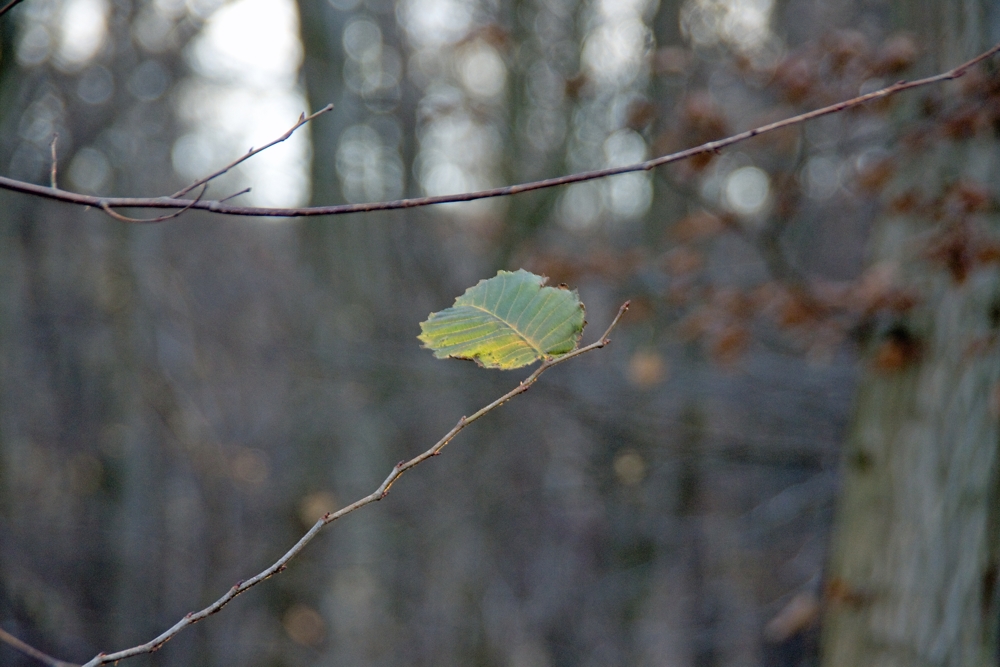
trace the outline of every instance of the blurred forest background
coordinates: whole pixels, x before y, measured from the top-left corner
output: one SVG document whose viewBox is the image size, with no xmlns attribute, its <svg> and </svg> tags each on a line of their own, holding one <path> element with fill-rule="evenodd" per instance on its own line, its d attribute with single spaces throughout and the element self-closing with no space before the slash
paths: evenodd
<svg viewBox="0 0 1000 667">
<path fill-rule="evenodd" d="M 470 204 L 300 221 L 225 219 L 193 212 L 158 226 L 124 225 L 98 212 L 0 193 L 0 627 L 61 659 L 77 661 L 146 641 L 275 560 L 321 515 L 373 490 L 396 462 L 425 450 L 457 421 L 514 386 L 522 376 L 434 358 L 417 343 L 418 322 L 497 269 L 527 268 L 579 289 L 595 337 L 626 298 L 634 305 L 610 347 L 553 370 L 530 392 L 466 430 L 441 456 L 404 477 L 385 501 L 333 525 L 283 573 L 134 664 L 163 666 L 468 665 L 525 667 L 807 665 L 833 665 L 996 665 L 1000 482 L 997 475 L 1000 288 L 996 226 L 1000 83 L 986 66 L 957 81 L 817 121 L 669 168 Z M 287 141 L 212 184 L 207 199 L 253 187 L 237 201 L 265 205 L 332 204 L 456 192 L 635 162 L 955 65 L 1000 39 L 1000 3 L 980 0 L 26 0 L 0 22 L 0 174 L 47 185 L 54 135 L 61 187 L 91 194 L 165 195 L 283 133 L 303 110 L 336 107 Z M 0 665 L 38 664 L 0 643 Z"/>
</svg>

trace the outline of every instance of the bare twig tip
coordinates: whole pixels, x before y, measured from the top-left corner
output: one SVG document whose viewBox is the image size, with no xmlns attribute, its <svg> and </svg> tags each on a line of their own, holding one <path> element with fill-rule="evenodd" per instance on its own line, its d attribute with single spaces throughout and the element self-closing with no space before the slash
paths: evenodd
<svg viewBox="0 0 1000 667">
<path fill-rule="evenodd" d="M 251 191 L 251 187 L 247 187 L 240 191 L 227 196 L 223 198 L 218 200 L 218 203 L 223 203 L 241 195 L 249 193 Z"/>
</svg>

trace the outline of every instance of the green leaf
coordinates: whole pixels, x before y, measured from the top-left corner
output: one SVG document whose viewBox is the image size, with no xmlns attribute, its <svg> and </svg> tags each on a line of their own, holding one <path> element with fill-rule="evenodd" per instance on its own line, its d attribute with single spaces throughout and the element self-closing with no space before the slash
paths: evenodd
<svg viewBox="0 0 1000 667">
<path fill-rule="evenodd" d="M 584 307 L 575 291 L 543 286 L 547 279 L 523 270 L 514 272 L 500 271 L 496 277 L 482 280 L 457 298 L 453 307 L 432 314 L 421 325 L 422 333 L 418 338 L 439 358 L 450 357 L 473 360 L 487 368 L 512 369 L 523 367 L 540 359 L 569 352 L 576 348 L 584 326 Z"/>
</svg>

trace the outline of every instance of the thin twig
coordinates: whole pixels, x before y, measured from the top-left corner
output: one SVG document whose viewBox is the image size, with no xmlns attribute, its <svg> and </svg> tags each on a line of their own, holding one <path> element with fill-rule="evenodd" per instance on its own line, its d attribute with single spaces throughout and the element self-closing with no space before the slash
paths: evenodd
<svg viewBox="0 0 1000 667">
<path fill-rule="evenodd" d="M 51 667 L 80 667 L 75 663 L 71 663 L 56 659 L 35 648 L 0 628 L 0 641 L 4 642 L 23 653 Z"/>
<path fill-rule="evenodd" d="M 149 642 L 110 654 L 100 653 L 82 667 L 93 667 L 156 651 L 185 628 L 218 612 L 237 596 L 287 568 L 287 563 L 301 552 L 325 526 L 365 506 L 381 500 L 389 493 L 391 487 L 404 473 L 430 458 L 436 456 L 467 426 L 530 388 L 544 372 L 553 367 L 587 352 L 602 348 L 610 343 L 610 335 L 630 306 L 626 301 L 619 309 L 613 320 L 599 340 L 560 356 L 545 359 L 540 366 L 516 387 L 471 415 L 460 419 L 455 426 L 430 448 L 412 459 L 398 463 L 380 485 L 370 494 L 335 512 L 328 513 L 321 518 L 300 538 L 297 543 L 269 567 L 253 577 L 238 583 L 212 604 L 199 611 L 188 613 L 173 626 Z"/>
<path fill-rule="evenodd" d="M 902 81 L 882 89 L 825 107 L 739 133 L 726 138 L 636 164 L 584 172 L 514 185 L 461 194 L 425 197 L 370 203 L 294 208 L 253 207 L 228 205 L 218 201 L 204 201 L 194 202 L 173 197 L 143 198 L 115 198 L 83 195 L 0 176 L 0 188 L 68 203 L 93 207 L 175 209 L 187 208 L 234 216 L 289 217 L 327 216 L 412 208 L 506 196 L 634 172 L 645 171 L 707 153 L 714 153 L 737 143 L 824 116 L 836 113 L 909 90 L 961 77 L 972 67 L 1000 51 L 1000 43 L 986 52 L 944 73 L 912 81 Z"/>
<path fill-rule="evenodd" d="M 252 188 L 251 187 L 247 187 L 242 190 L 227 196 L 218 200 L 220 203 L 228 201 L 234 198 L 242 195 L 251 192 Z"/>
<path fill-rule="evenodd" d="M 321 115 L 333 109 L 333 103 L 328 105 L 308 116 L 302 113 L 294 125 L 280 137 L 257 149 L 251 147 L 246 154 L 217 171 L 194 182 L 169 197 L 175 199 L 184 195 L 192 190 L 221 176 L 244 161 L 269 148 L 288 139 L 297 129 Z"/>
<path fill-rule="evenodd" d="M 57 187 L 57 153 L 56 148 L 58 137 L 58 133 L 54 133 L 52 139 L 50 146 L 51 159 L 50 178 L 50 184 L 51 188 L 56 189 Z"/>
<path fill-rule="evenodd" d="M 0 9 L 0 17 L 1 17 L 21 2 L 24 0 L 12 0 L 9 2 Z"/>
</svg>

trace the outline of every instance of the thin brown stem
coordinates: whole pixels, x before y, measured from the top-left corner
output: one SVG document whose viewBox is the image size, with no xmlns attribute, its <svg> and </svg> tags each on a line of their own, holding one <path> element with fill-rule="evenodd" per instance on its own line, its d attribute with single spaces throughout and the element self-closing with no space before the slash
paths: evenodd
<svg viewBox="0 0 1000 667">
<path fill-rule="evenodd" d="M 0 628 L 0 640 L 16 649 L 22 653 L 39 661 L 51 667 L 80 667 L 75 663 L 71 663 L 56 659 L 35 648 Z"/>
<path fill-rule="evenodd" d="M 325 526 L 365 506 L 381 500 L 389 493 L 391 487 L 404 473 L 430 458 L 436 456 L 467 426 L 530 388 L 544 372 L 553 367 L 587 352 L 602 348 L 610 342 L 610 335 L 628 309 L 630 303 L 625 301 L 603 335 L 595 342 L 560 356 L 545 359 L 540 366 L 516 387 L 497 399 L 468 416 L 460 418 L 454 427 L 430 448 L 415 457 L 394 466 L 386 478 L 374 491 L 337 511 L 326 514 L 320 519 L 283 555 L 269 567 L 251 578 L 237 583 L 215 602 L 201 610 L 187 614 L 170 628 L 149 642 L 110 654 L 100 653 L 82 667 L 93 667 L 156 651 L 185 628 L 218 612 L 237 596 L 265 580 L 283 571 L 289 562 L 307 546 Z"/>
<path fill-rule="evenodd" d="M 937 75 L 911 81 L 902 81 L 876 91 L 736 134 L 726 138 L 705 143 L 695 147 L 635 164 L 577 173 L 548 179 L 460 194 L 413 198 L 381 202 L 295 208 L 281 208 L 237 206 L 218 201 L 192 201 L 177 198 L 190 189 L 206 182 L 266 147 L 252 151 L 224 169 L 195 183 L 171 197 L 145 198 L 118 198 L 90 196 L 37 185 L 0 176 L 0 188 L 72 204 L 102 208 L 196 209 L 226 215 L 268 217 L 296 217 L 327 216 L 413 208 L 438 204 L 463 202 L 512 195 L 634 172 L 645 171 L 707 153 L 713 153 L 746 140 L 824 116 L 836 113 L 909 90 L 959 78 L 975 65 L 1000 52 L 1000 43 L 991 49 L 952 69 Z"/>
</svg>

